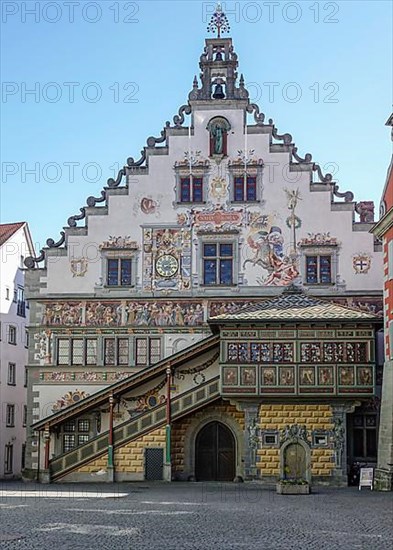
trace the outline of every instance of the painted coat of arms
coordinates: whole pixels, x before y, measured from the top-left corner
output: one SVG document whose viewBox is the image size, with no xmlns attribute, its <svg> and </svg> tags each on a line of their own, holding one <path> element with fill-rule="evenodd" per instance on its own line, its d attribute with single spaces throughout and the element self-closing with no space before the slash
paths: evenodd
<svg viewBox="0 0 393 550">
<path fill-rule="evenodd" d="M 354 255 L 352 259 L 353 268 L 356 274 L 367 274 L 371 266 L 371 256 L 366 253 L 360 253 L 355 255 Z"/>
</svg>

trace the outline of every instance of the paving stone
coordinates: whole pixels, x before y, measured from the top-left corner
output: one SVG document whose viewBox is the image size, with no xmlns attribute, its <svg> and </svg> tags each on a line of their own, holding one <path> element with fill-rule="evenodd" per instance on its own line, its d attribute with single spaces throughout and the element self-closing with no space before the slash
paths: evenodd
<svg viewBox="0 0 393 550">
<path fill-rule="evenodd" d="M 46 486 L 32 484 L 8 483 L 0 484 L 0 490 L 17 491 L 36 491 L 43 495 L 28 498 L 19 496 L 0 498 L 0 548 L 39 550 L 50 548 L 79 550 L 84 549 L 104 550 L 108 549 L 169 550 L 239 549 L 252 550 L 304 550 L 356 550 L 392 550 L 393 530 L 393 494 L 372 492 L 355 488 L 316 488 L 312 495 L 296 496 L 276 495 L 273 487 L 268 488 L 255 482 L 239 484 L 199 483 L 138 483 L 115 484 L 59 484 Z M 119 495 L 125 493 L 125 497 L 115 498 L 109 494 Z M 97 494 L 91 498 L 86 497 L 91 491 Z M 83 497 L 72 497 L 73 492 Z M 106 495 L 110 498 L 95 498 Z"/>
</svg>

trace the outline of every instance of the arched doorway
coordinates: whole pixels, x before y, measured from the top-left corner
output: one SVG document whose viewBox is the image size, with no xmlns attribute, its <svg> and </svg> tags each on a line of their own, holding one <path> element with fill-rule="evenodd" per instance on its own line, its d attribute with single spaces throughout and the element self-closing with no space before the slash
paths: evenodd
<svg viewBox="0 0 393 550">
<path fill-rule="evenodd" d="M 201 429 L 196 438 L 195 453 L 195 473 L 197 481 L 233 481 L 235 474 L 235 439 L 230 429 L 220 422 L 210 422 Z"/>
</svg>

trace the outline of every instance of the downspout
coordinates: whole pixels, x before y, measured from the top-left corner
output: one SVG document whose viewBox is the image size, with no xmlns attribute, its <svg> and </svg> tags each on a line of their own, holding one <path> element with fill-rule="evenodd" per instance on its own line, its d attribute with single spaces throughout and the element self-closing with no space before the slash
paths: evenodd
<svg viewBox="0 0 393 550">
<path fill-rule="evenodd" d="M 41 449 L 41 433 L 42 432 L 38 431 L 38 465 L 36 477 L 36 481 L 39 482 L 40 480 L 40 467 Z"/>
<path fill-rule="evenodd" d="M 164 474 L 164 481 L 172 481 L 171 454 L 171 387 L 172 373 L 170 365 L 166 368 L 166 383 L 167 387 L 166 406 L 166 442 L 165 451 Z"/>
<path fill-rule="evenodd" d="M 113 449 L 113 418 L 114 400 L 113 393 L 111 393 L 109 399 L 109 422 L 108 445 L 108 456 L 107 469 L 108 471 L 107 482 L 114 482 L 114 472 Z"/>
</svg>

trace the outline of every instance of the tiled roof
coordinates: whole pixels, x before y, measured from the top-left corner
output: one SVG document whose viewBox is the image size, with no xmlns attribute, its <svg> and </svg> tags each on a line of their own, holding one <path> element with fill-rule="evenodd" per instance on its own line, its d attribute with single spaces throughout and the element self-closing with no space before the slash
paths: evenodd
<svg viewBox="0 0 393 550">
<path fill-rule="evenodd" d="M 210 319 L 214 323 L 222 321 L 302 321 L 307 320 L 320 321 L 339 321 L 351 320 L 355 321 L 366 320 L 372 321 L 377 319 L 376 315 L 364 312 L 355 308 L 340 305 L 324 300 L 313 298 L 296 289 L 297 290 L 285 290 L 280 296 L 273 299 L 263 300 L 259 304 L 253 305 L 234 313 L 228 314 L 222 314 Z"/>
<path fill-rule="evenodd" d="M 26 222 L 18 222 L 16 223 L 0 224 L 0 246 L 1 246 L 17 231 L 24 226 Z"/>
</svg>

